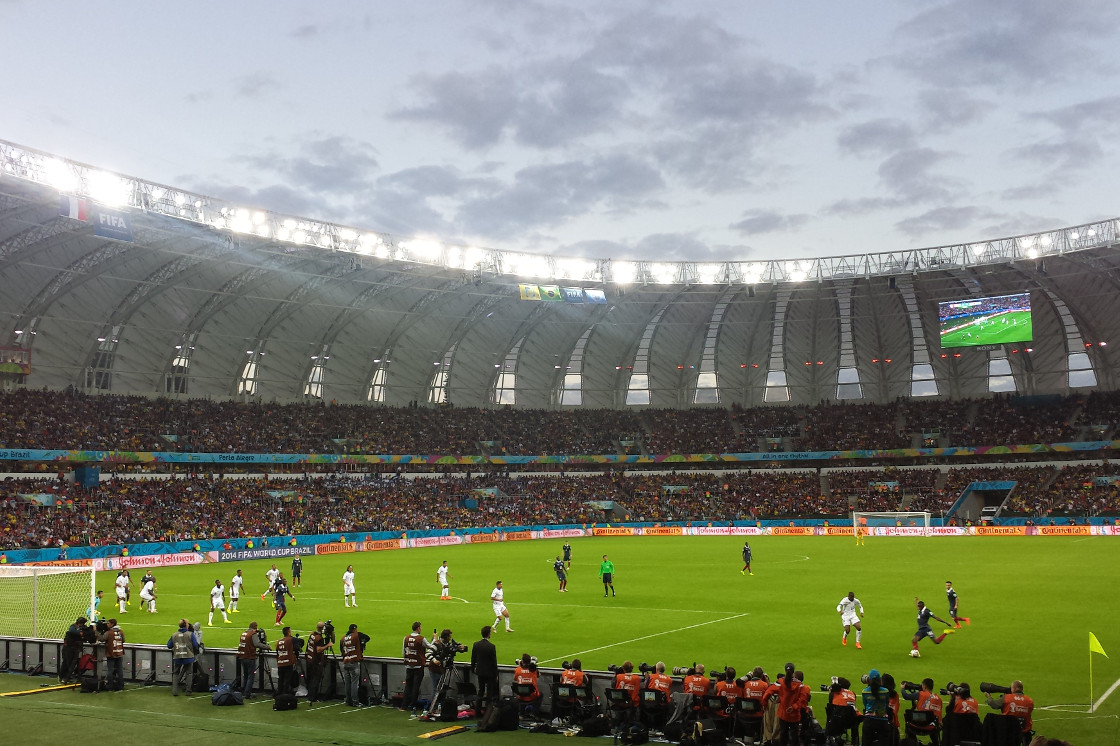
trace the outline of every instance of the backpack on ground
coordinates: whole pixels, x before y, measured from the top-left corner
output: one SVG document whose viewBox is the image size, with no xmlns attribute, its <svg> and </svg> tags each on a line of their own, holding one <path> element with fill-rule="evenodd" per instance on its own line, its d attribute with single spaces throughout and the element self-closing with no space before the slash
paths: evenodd
<svg viewBox="0 0 1120 746">
<path fill-rule="evenodd" d="M 297 707 L 297 699 L 294 694 L 285 692 L 277 694 L 274 699 L 273 710 L 280 711 L 295 710 Z"/>
<path fill-rule="evenodd" d="M 580 730 L 576 735 L 586 737 L 595 737 L 606 736 L 610 734 L 612 729 L 610 718 L 603 714 L 599 714 L 584 720 L 579 724 Z"/>
<path fill-rule="evenodd" d="M 500 714 L 500 708 L 497 702 L 487 702 L 476 727 L 477 732 L 496 732 L 499 728 Z"/>
</svg>

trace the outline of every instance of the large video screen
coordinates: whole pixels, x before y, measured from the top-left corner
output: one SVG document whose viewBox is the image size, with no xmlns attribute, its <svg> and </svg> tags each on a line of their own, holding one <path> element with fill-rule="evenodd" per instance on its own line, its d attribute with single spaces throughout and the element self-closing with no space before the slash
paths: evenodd
<svg viewBox="0 0 1120 746">
<path fill-rule="evenodd" d="M 946 348 L 1007 344 L 1030 341 L 1033 337 L 1030 297 L 1029 292 L 1009 295 L 941 302 L 938 309 L 941 347 Z"/>
</svg>

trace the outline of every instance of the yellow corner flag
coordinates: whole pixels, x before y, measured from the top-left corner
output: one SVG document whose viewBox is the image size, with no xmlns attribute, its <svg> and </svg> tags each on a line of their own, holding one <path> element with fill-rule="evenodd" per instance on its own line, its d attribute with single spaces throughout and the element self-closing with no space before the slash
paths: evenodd
<svg viewBox="0 0 1120 746">
<path fill-rule="evenodd" d="M 1090 632 L 1089 635 L 1089 649 L 1091 653 L 1095 652 L 1105 656 L 1107 658 L 1109 657 L 1094 633 Z"/>
</svg>

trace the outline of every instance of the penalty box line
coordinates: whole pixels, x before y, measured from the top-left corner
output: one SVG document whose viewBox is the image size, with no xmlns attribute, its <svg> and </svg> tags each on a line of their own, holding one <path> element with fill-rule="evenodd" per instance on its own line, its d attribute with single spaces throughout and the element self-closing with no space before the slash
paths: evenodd
<svg viewBox="0 0 1120 746">
<path fill-rule="evenodd" d="M 749 611 L 730 616 L 698 623 L 660 632 L 650 634 L 594 648 L 584 650 L 558 657 L 541 661 L 538 663 L 545 664 L 578 656 L 636 642 L 676 633 L 700 627 L 732 620 L 750 615 Z"/>
</svg>

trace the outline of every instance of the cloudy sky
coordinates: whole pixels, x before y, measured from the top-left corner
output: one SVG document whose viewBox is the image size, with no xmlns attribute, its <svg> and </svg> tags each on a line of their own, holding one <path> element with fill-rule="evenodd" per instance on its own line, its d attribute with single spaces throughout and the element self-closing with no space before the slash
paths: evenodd
<svg viewBox="0 0 1120 746">
<path fill-rule="evenodd" d="M 270 209 L 398 234 L 493 248 L 606 257 L 712 260 L 820 256 L 949 244 L 1065 226 L 1118 215 L 1120 154 L 1120 4 L 1113 0 L 898 0 L 875 2 L 721 0 L 680 2 L 509 0 L 302 3 L 296 2 L 89 3 L 66 0 L 0 0 L 0 66 L 5 72 L 0 139 L 140 177 Z"/>
</svg>

